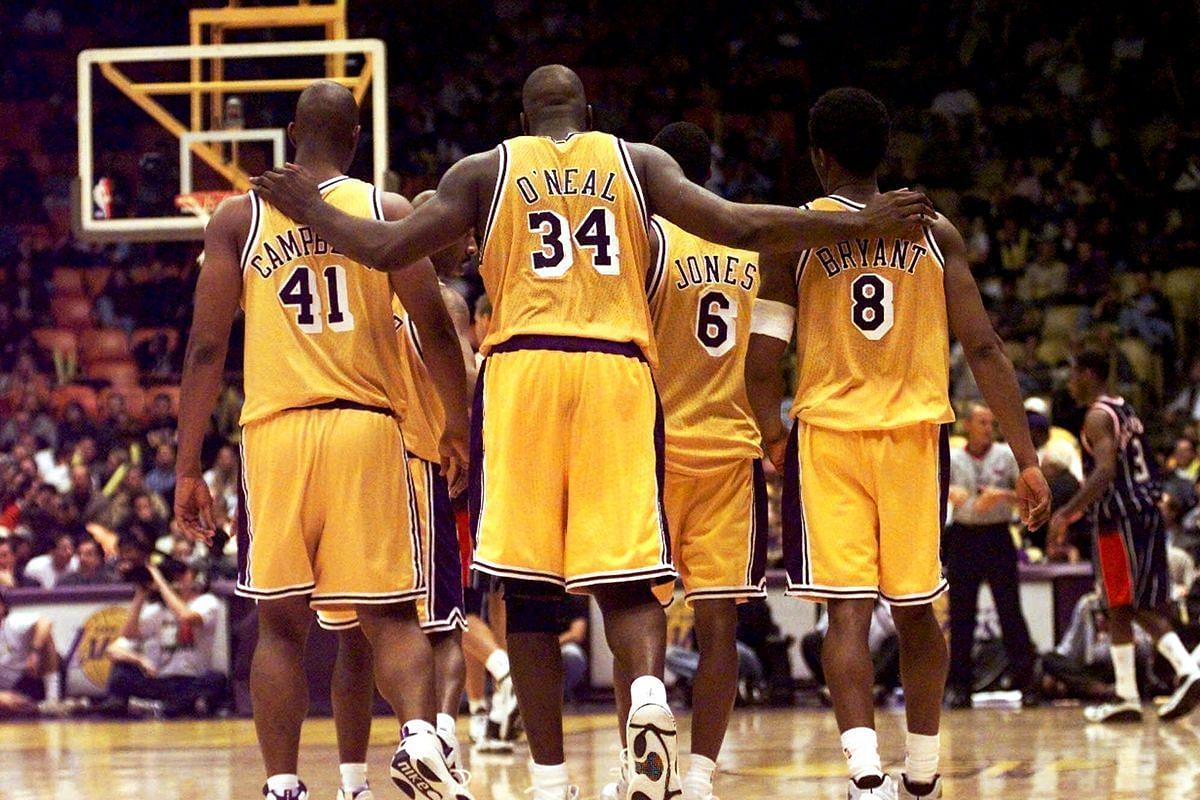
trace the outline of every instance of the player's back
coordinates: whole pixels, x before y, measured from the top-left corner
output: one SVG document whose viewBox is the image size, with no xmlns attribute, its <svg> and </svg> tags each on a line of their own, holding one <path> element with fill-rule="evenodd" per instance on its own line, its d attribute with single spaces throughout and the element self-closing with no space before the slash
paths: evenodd
<svg viewBox="0 0 1200 800">
<path fill-rule="evenodd" d="M 651 221 L 659 240 L 659 251 L 648 285 L 656 343 L 661 357 L 656 379 L 664 411 L 667 467 L 678 470 L 710 464 L 714 461 L 761 457 L 761 439 L 746 392 L 744 368 L 749 339 L 752 306 L 759 290 L 758 254 L 729 248 L 708 242 L 657 216 Z"/>
<path fill-rule="evenodd" d="M 404 409 L 398 371 L 399 347 L 392 322 L 392 292 L 387 274 L 368 269 L 334 250 L 309 227 L 298 224 L 251 192 L 252 223 L 242 254 L 243 302 L 246 318 L 244 374 L 246 399 L 241 418 L 242 425 L 272 416 L 281 411 L 341 401 L 390 410 L 401 417 Z M 369 184 L 343 176 L 320 184 L 325 201 L 354 216 L 382 218 L 379 192 Z"/>
<path fill-rule="evenodd" d="M 1113 422 L 1116 448 L 1116 474 L 1110 487 L 1098 502 L 1096 508 L 1102 520 L 1114 520 L 1147 513 L 1156 508 L 1161 491 L 1156 466 L 1146 457 L 1147 449 L 1144 426 L 1132 405 L 1120 396 L 1101 395 L 1092 405 L 1092 409 L 1100 409 L 1109 414 Z M 1096 464 L 1085 432 L 1082 438 L 1085 473 L 1090 473 Z"/>
<path fill-rule="evenodd" d="M 493 347 L 517 335 L 569 336 L 635 343 L 652 362 L 655 355 L 645 291 L 649 249 L 645 201 L 625 145 L 619 138 L 600 132 L 575 133 L 563 140 L 523 135 L 500 144 L 500 171 L 481 250 L 480 271 L 494 308 L 490 331 L 480 350 L 487 354 Z"/>
<path fill-rule="evenodd" d="M 843 241 L 804 252 L 797 265 L 798 315 L 797 344 L 798 382 L 792 413 L 805 423 L 840 430 L 883 430 L 924 422 L 945 423 L 955 419 L 949 399 L 949 330 L 945 296 L 943 259 L 930 229 L 915 240 L 875 237 Z M 838 195 L 816 199 L 806 209 L 855 213 L 863 206 Z"/>
</svg>

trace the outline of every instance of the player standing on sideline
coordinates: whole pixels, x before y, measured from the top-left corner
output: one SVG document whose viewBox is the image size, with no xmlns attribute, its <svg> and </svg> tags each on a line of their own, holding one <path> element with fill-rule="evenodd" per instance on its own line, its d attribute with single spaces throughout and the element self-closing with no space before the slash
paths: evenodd
<svg viewBox="0 0 1200 800">
<path fill-rule="evenodd" d="M 1031 442 L 1013 369 L 992 327 L 966 262 L 963 241 L 954 226 L 941 216 L 914 237 L 854 236 L 792 256 L 765 256 L 746 369 L 748 389 L 770 458 L 784 471 L 784 538 L 790 595 L 828 602 L 829 628 L 821 656 L 850 772 L 849 797 L 896 798 L 895 783 L 883 774 L 875 731 L 868 632 L 876 597 L 890 602 L 899 638 L 908 730 L 902 797 L 938 797 L 942 791 L 938 768 L 940 710 L 947 668 L 946 645 L 930 603 L 947 588 L 938 562 L 949 466 L 946 425 L 954 418 L 948 395 L 950 330 L 960 339 L 981 391 L 998 418 L 1022 470 L 1016 488 L 1021 517 L 1033 529 L 1049 516 L 1049 491 Z M 813 167 L 828 195 L 805 207 L 858 213 L 878 195 L 877 173 L 887 148 L 890 122 L 882 102 L 864 90 L 844 88 L 825 93 L 809 112 Z M 789 436 L 779 417 L 780 361 L 794 332 L 797 337 L 798 386 L 791 414 L 796 421 Z"/>
<path fill-rule="evenodd" d="M 257 732 L 268 776 L 264 794 L 277 800 L 298 800 L 308 795 L 296 772 L 300 732 L 308 705 L 303 655 L 313 609 L 355 613 L 372 648 L 375 679 L 403 725 L 391 775 L 412 797 L 438 800 L 448 794 L 470 795 L 448 768 L 434 725 L 435 705 L 432 654 L 414 609 L 426 581 L 404 443 L 398 423 L 404 412 L 399 349 L 390 311 L 393 291 L 401 297 L 424 333 L 427 364 L 449 413 L 440 453 L 449 481 L 460 484 L 465 459 L 466 399 L 462 356 L 428 261 L 401 268 L 390 280 L 335 251 L 328 242 L 252 192 L 223 202 L 205 229 L 205 262 L 200 275 L 183 376 L 176 514 L 188 536 L 207 540 L 212 536 L 211 495 L 200 473 L 200 448 L 221 383 L 230 327 L 240 301 L 246 312 L 245 377 L 246 400 L 242 413 L 247 520 L 239 526 L 241 566 L 237 592 L 258 601 L 259 637 L 252 666 L 251 687 Z M 349 91 L 329 81 L 319 81 L 302 92 L 288 134 L 296 146 L 296 159 L 317 177 L 324 200 L 354 215 L 376 218 L 385 202 L 403 216 L 408 203 L 343 175 L 358 143 L 358 109 Z"/>
<path fill-rule="evenodd" d="M 1158 712 L 1161 719 L 1170 721 L 1190 713 L 1200 702 L 1200 670 L 1173 629 L 1167 608 L 1172 597 L 1168 571 L 1165 528 L 1158 504 L 1160 489 L 1153 463 L 1147 460 L 1143 425 L 1130 403 L 1108 392 L 1110 355 L 1086 351 L 1077 357 L 1072 367 L 1069 388 L 1075 401 L 1088 407 L 1081 436 L 1086 477 L 1078 492 L 1051 518 L 1050 541 L 1064 542 L 1068 527 L 1088 512 L 1093 513 L 1097 558 L 1110 619 L 1111 651 L 1116 679 L 1116 701 L 1084 709 L 1088 720 L 1096 722 L 1135 722 L 1143 719 L 1136 678 L 1132 623 L 1136 622 L 1152 637 L 1159 653 L 1170 663 L 1180 681 L 1176 690 Z"/>
<path fill-rule="evenodd" d="M 750 331 L 750 313 L 759 289 L 758 254 L 709 243 L 657 216 L 652 219 L 654 254 L 648 289 L 660 364 L 656 374 L 665 420 L 665 467 L 664 504 L 672 541 L 673 561 L 683 581 L 686 602 L 694 608 L 694 629 L 701 658 L 694 682 L 690 764 L 682 782 L 684 800 L 712 800 L 714 771 L 736 696 L 738 679 L 737 604 L 748 598 L 765 597 L 767 513 L 760 433 L 745 391 L 744 366 Z M 663 128 L 652 142 L 673 157 L 689 180 L 702 186 L 711 173 L 711 143 L 702 128 L 679 121 Z M 624 798 L 627 775 L 605 789 L 604 797 Z M 628 697 L 618 694 L 618 715 L 623 720 L 628 711 Z"/>
<path fill-rule="evenodd" d="M 440 441 L 446 415 L 422 356 L 421 341 L 410 316 L 397 298 L 392 299 L 393 319 L 399 341 L 405 416 L 402 425 L 417 510 L 426 587 L 417 604 L 418 618 L 432 645 L 438 713 L 436 727 L 449 753 L 447 759 L 452 771 L 461 769 L 456 721 L 465 682 L 462 636 L 466 623 L 463 606 L 462 565 L 449 485 L 440 472 Z M 337 800 L 373 800 L 366 777 L 375 683 L 371 678 L 371 650 L 353 611 L 321 611 L 317 611 L 321 627 L 338 632 L 338 649 L 331 680 L 331 701 L 339 749 L 341 784 Z M 441 296 L 457 332 L 469 388 L 474 382 L 475 371 L 474 357 L 466 337 L 470 324 L 465 301 L 454 290 L 440 283 Z M 467 245 L 465 239 L 429 257 L 439 277 L 458 265 Z M 400 219 L 406 211 L 399 195 L 384 193 L 374 212 L 378 219 Z M 431 190 L 412 199 L 414 209 L 432 196 Z"/>
<path fill-rule="evenodd" d="M 557 626 L 558 599 L 563 589 L 593 593 L 602 611 L 608 643 L 631 682 L 632 709 L 628 721 L 630 796 L 661 800 L 679 795 L 675 724 L 662 682 L 666 618 L 652 588 L 675 577 L 666 529 L 660 510 L 661 418 L 650 369 L 655 357 L 645 286 L 649 263 L 648 214 L 657 213 L 713 241 L 753 249 L 786 249 L 885 230 L 908 231 L 932 208 L 920 193 L 901 192 L 880 196 L 864 215 L 818 214 L 775 206 L 731 204 L 688 181 L 676 163 L 659 149 L 588 130 L 592 119 L 581 81 L 573 71 L 556 65 L 537 68 L 524 83 L 522 123 L 528 134 L 462 160 L 445 174 L 433 199 L 401 223 L 380 223 L 348 216 L 322 201 L 307 168 L 290 165 L 253 180 L 264 194 L 363 262 L 390 269 L 445 246 L 472 228 L 483 231 L 481 273 L 495 309 L 476 393 L 473 440 L 472 497 L 478 534 L 475 569 L 504 585 L 513 676 L 531 750 L 534 800 L 560 800 L 571 795 L 562 742 L 562 665 Z"/>
</svg>

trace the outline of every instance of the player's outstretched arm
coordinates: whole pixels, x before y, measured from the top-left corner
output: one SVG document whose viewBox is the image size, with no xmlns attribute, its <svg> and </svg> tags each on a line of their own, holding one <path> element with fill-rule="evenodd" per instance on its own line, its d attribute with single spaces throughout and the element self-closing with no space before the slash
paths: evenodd
<svg viewBox="0 0 1200 800">
<path fill-rule="evenodd" d="M 185 355 L 181 385 L 176 474 L 175 514 L 183 531 L 189 538 L 210 541 L 215 530 L 211 494 L 201 472 L 201 448 L 221 386 L 231 327 L 238 309 L 242 288 L 240 261 L 241 246 L 249 232 L 251 210 L 249 196 L 243 195 L 225 200 L 217 209 L 204 230 L 205 256 L 195 291 L 193 318 Z"/>
<path fill-rule="evenodd" d="M 374 268 L 389 271 L 398 270 L 449 245 L 475 227 L 478 208 L 478 194 L 489 168 L 493 185 L 498 167 L 498 154 L 494 151 L 467 157 L 455 164 L 443 177 L 433 198 L 403 220 L 383 222 L 352 216 L 322 201 L 314 177 L 303 167 L 291 163 L 250 180 L 261 196 L 292 219 L 310 226 L 338 250 L 358 262 Z"/>
<path fill-rule="evenodd" d="M 760 257 L 760 272 L 762 283 L 752 311 L 751 330 L 745 366 L 745 380 L 748 397 L 762 435 L 765 454 L 782 471 L 787 432 L 780 418 L 780 403 L 784 394 L 784 384 L 780 364 L 795 331 L 797 297 L 795 270 L 800 255 L 796 253 L 763 253 Z"/>
<path fill-rule="evenodd" d="M 428 258 L 422 258 L 390 274 L 390 283 L 420 335 L 422 340 L 424 361 L 445 410 L 445 429 L 442 442 L 442 468 L 453 496 L 462 492 L 466 487 L 468 454 L 467 383 L 464 361 L 456 329 L 442 297 L 441 288 L 432 264 Z M 382 199 L 384 215 L 387 220 L 403 220 L 415 214 L 410 203 L 401 194 L 385 193 Z M 436 201 L 431 199 L 422 208 Z"/>
<path fill-rule="evenodd" d="M 629 144 L 631 153 L 640 169 L 651 213 L 658 214 L 704 239 L 728 246 L 755 251 L 778 252 L 796 251 L 829 244 L 841 239 L 883 234 L 917 236 L 922 220 L 934 217 L 933 207 L 922 193 L 906 190 L 893 191 L 877 196 L 858 214 L 810 211 L 776 205 L 731 203 L 688 180 L 678 165 L 665 151 L 648 144 Z"/>
<path fill-rule="evenodd" d="M 1107 412 L 1098 408 L 1093 408 L 1086 414 L 1083 427 L 1083 436 L 1089 446 L 1094 463 L 1094 467 L 1074 496 L 1055 513 L 1050 524 L 1050 538 L 1061 541 L 1065 537 L 1068 527 L 1080 518 L 1094 502 L 1104 495 L 1115 479 L 1117 470 L 1117 451 L 1116 432 L 1113 420 Z"/>
<path fill-rule="evenodd" d="M 950 328 L 963 346 L 964 353 L 985 401 L 996 416 L 1021 470 L 1016 489 L 1021 519 L 1031 531 L 1046 523 L 1050 512 L 1050 495 L 1029 431 L 1021 394 L 1012 364 L 991 324 L 968 264 L 963 239 L 955 227 L 943 217 L 939 217 L 931 227 L 937 243 L 945 258 L 945 291 Z"/>
</svg>

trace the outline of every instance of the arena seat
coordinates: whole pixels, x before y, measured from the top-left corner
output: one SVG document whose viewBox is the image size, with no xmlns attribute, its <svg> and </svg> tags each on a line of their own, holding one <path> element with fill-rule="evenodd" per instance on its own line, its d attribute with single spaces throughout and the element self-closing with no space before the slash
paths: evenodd
<svg viewBox="0 0 1200 800">
<path fill-rule="evenodd" d="M 140 328 L 135 330 L 130 338 L 129 347 L 130 352 L 137 348 L 140 344 L 161 334 L 167 336 L 168 349 L 173 352 L 177 348 L 179 341 L 179 333 L 176 329 L 167 327 L 155 327 L 153 328 Z"/>
<path fill-rule="evenodd" d="M 1194 335 L 1194 322 L 1200 314 L 1200 267 L 1188 267 L 1174 270 L 1163 275 L 1160 284 L 1160 289 L 1170 302 L 1174 317 L 1177 340 L 1186 348 L 1191 344 L 1188 340 L 1189 336 Z"/>
<path fill-rule="evenodd" d="M 50 302 L 51 314 L 57 326 L 78 331 L 92 327 L 92 304 L 90 299 L 81 295 L 67 295 L 65 296 L 52 296 Z"/>
<path fill-rule="evenodd" d="M 83 295 L 85 291 L 83 269 L 59 267 L 53 270 L 52 279 L 52 289 L 55 295 L 59 296 L 72 295 Z"/>
<path fill-rule="evenodd" d="M 1088 309 L 1083 305 L 1058 305 L 1046 308 L 1044 312 L 1042 334 L 1043 339 L 1067 340 L 1075 333 L 1084 314 Z"/>
<path fill-rule="evenodd" d="M 82 362 L 87 365 L 103 361 L 118 361 L 129 360 L 131 351 L 129 339 L 123 330 L 115 329 L 90 329 L 80 333 L 80 347 Z"/>
<path fill-rule="evenodd" d="M 80 384 L 69 384 L 56 387 L 51 391 L 50 404 L 55 415 L 60 416 L 67 405 L 73 402 L 78 402 L 83 408 L 86 414 L 93 419 L 98 416 L 99 400 L 97 392 L 91 387 Z"/>
<path fill-rule="evenodd" d="M 1052 367 L 1070 359 L 1070 349 L 1067 342 L 1062 339 L 1046 339 L 1039 344 L 1035 353 L 1038 360 Z"/>
<path fill-rule="evenodd" d="M 100 361 L 89 365 L 86 370 L 87 377 L 92 379 L 105 380 L 115 387 L 139 387 L 140 372 L 136 362 L 128 360 L 112 360 Z"/>
<path fill-rule="evenodd" d="M 1117 347 L 1129 362 L 1136 378 L 1139 382 L 1148 386 L 1155 392 L 1156 397 L 1162 397 L 1163 385 L 1161 357 L 1152 351 L 1145 341 L 1139 338 L 1127 337 L 1120 339 L 1117 343 Z"/>
<path fill-rule="evenodd" d="M 78 339 L 74 331 L 61 328 L 39 328 L 32 332 L 33 337 L 38 346 L 52 353 L 58 352 L 73 358 L 78 358 Z"/>
<path fill-rule="evenodd" d="M 1019 341 L 1009 340 L 1003 342 L 1004 348 L 1007 355 L 1011 361 L 1016 362 L 1024 356 L 1024 344 Z"/>
</svg>

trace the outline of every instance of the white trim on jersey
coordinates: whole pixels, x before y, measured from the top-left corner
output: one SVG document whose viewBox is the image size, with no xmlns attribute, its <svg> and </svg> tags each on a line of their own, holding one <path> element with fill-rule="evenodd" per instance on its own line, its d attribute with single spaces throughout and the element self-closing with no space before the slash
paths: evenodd
<svg viewBox="0 0 1200 800">
<path fill-rule="evenodd" d="M 241 271 L 244 274 L 250 262 L 250 258 L 262 228 L 262 218 L 261 199 L 255 191 L 247 192 L 251 205 L 251 223 L 246 241 L 243 247 L 240 262 Z"/>
</svg>

